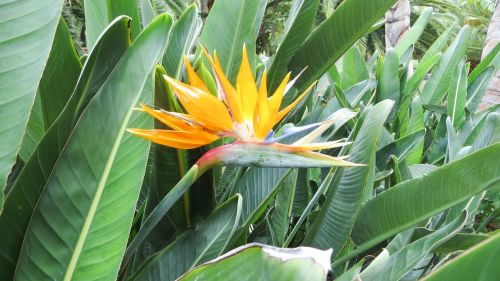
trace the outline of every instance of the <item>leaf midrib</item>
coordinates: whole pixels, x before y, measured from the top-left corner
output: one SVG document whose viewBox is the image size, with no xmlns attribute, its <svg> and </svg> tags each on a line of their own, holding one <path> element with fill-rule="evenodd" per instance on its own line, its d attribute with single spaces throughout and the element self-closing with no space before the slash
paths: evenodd
<svg viewBox="0 0 500 281">
<path fill-rule="evenodd" d="M 128 111 L 120 126 L 120 129 L 117 137 L 114 143 L 108 158 L 102 175 L 99 182 L 97 189 L 86 217 L 84 223 L 83 227 L 72 255 L 63 280 L 66 281 L 71 281 L 74 272 L 88 234 L 95 215 L 97 210 L 98 205 L 111 170 L 125 132 L 126 127 L 130 120 L 132 115 L 132 106 Z M 140 95 L 138 93 L 134 100 L 133 105 L 138 103 Z M 141 89 L 144 87 L 145 83 L 142 83 Z"/>
<path fill-rule="evenodd" d="M 457 69 L 458 72 L 459 70 L 459 76 L 456 82 L 456 88 L 455 86 L 453 105 L 451 120 L 452 126 L 456 125 L 455 124 L 455 120 L 457 113 L 456 111 L 457 107 L 457 103 L 459 96 L 461 81 L 463 79 L 462 74 L 463 76 L 462 68 Z"/>
</svg>

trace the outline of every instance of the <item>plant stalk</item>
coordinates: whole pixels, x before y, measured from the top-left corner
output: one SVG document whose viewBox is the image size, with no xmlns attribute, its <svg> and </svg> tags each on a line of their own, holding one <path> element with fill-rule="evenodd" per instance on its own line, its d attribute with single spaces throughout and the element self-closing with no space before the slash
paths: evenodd
<svg viewBox="0 0 500 281">
<path fill-rule="evenodd" d="M 192 184 L 209 169 L 216 164 L 216 160 L 206 157 L 202 157 L 198 162 L 191 167 L 181 179 L 158 204 L 146 219 L 138 232 L 126 250 L 123 259 L 123 264 L 127 264 L 134 253 L 155 227 L 161 220 L 175 203 L 181 198 L 184 193 L 188 191 Z"/>
</svg>

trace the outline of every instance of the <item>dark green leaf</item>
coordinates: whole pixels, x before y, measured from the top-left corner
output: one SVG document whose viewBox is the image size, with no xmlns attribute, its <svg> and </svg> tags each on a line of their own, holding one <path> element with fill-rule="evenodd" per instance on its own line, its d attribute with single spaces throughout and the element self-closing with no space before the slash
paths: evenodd
<svg viewBox="0 0 500 281">
<path fill-rule="evenodd" d="M 393 254 L 392 253 L 386 261 L 377 268 L 377 271 L 363 271 L 360 275 L 360 279 L 365 280 L 400 280 L 403 276 L 409 272 L 433 249 L 448 240 L 462 229 L 465 225 L 466 215 L 463 214 L 452 222 L 429 235 L 411 243 L 407 246 Z"/>
<path fill-rule="evenodd" d="M 330 191 L 319 213 L 310 229 L 307 233 L 304 244 L 323 249 L 333 248 L 336 254 L 341 250 L 351 233 L 352 228 L 357 212 L 361 205 L 362 195 L 373 186 L 373 177 L 374 169 L 370 168 L 375 164 L 375 152 L 382 128 L 391 110 L 393 102 L 387 100 L 379 103 L 370 109 L 350 150 L 351 157 L 348 159 L 355 163 L 367 164 L 367 167 L 354 167 L 344 168 L 339 174 L 340 180 L 334 187 L 330 187 Z"/>
<path fill-rule="evenodd" d="M 241 62 L 243 44 L 245 44 L 249 55 L 249 60 L 252 65 L 255 60 L 255 43 L 259 30 L 264 8 L 267 1 L 263 0 L 242 0 L 238 1 L 230 0 L 218 0 L 214 4 L 206 20 L 201 36 L 200 43 L 205 46 L 209 52 L 216 51 L 221 63 L 223 69 L 230 81 L 234 82 Z"/>
<path fill-rule="evenodd" d="M 500 175 L 497 171 L 500 167 L 498 159 L 500 155 L 500 144 L 495 144 L 456 161 L 438 168 L 424 176 L 400 183 L 389 190 L 368 201 L 359 212 L 352 234 L 352 238 L 357 245 L 373 245 L 395 234 L 432 216 L 437 213 L 455 205 L 486 189 L 497 187 L 500 183 Z"/>
<path fill-rule="evenodd" d="M 441 267 L 423 279 L 427 281 L 438 280 L 450 280 L 463 281 L 467 280 L 486 281 L 497 279 L 500 274 L 500 267 L 497 265 L 500 258 L 500 233 L 497 233 L 495 236 L 487 240 L 468 250 Z"/>
<path fill-rule="evenodd" d="M 469 112 L 475 112 L 491 80 L 495 73 L 495 67 L 490 66 L 481 73 L 473 80 L 469 84 L 467 88 L 467 102 L 466 106 Z M 468 76 L 470 77 L 472 74 Z"/>
<path fill-rule="evenodd" d="M 125 132 L 126 127 L 147 127 L 152 125 L 152 120 L 142 113 L 132 111 L 141 99 L 147 101 L 152 99 L 152 89 L 142 91 L 149 76 L 162 53 L 167 41 L 172 20 L 169 16 L 163 15 L 156 18 L 141 34 L 120 60 L 114 70 L 82 114 L 58 159 L 36 206 L 27 230 L 16 271 L 16 278 L 26 280 L 39 280 L 43 278 L 70 280 L 84 280 L 115 279 L 117 275 L 130 228 L 146 165 L 149 147 L 149 143 Z M 45 221 L 49 216 L 51 223 Z"/>
<path fill-rule="evenodd" d="M 137 2 L 136 0 L 122 0 L 118 1 L 112 0 L 84 0 L 85 13 L 86 33 L 87 47 L 91 50 L 93 49 L 99 37 L 109 23 L 113 21 L 117 16 L 125 15 L 131 18 L 131 36 L 134 40 L 138 35 L 141 29 L 140 21 Z"/>
<path fill-rule="evenodd" d="M 7 198 L 4 211 L 0 217 L 0 239 L 9 239 L 10 243 L 0 243 L 0 275 L 8 278 L 13 274 L 26 230 L 34 208 L 58 157 L 63 148 L 66 144 L 75 124 L 90 100 L 94 97 L 113 69 L 129 45 L 128 39 L 129 33 L 127 18 L 122 17 L 118 19 L 108 27 L 87 60 L 77 86 L 68 103 L 62 113 L 42 139 L 15 182 Z"/>
<path fill-rule="evenodd" d="M 465 60 L 462 60 L 455 68 L 450 88 L 448 92 L 448 101 L 447 112 L 452 124 L 454 128 L 460 128 L 462 123 L 465 119 L 465 107 L 467 95 L 467 71 L 465 67 Z"/>
<path fill-rule="evenodd" d="M 350 47 L 372 27 L 397 0 L 390 0 L 368 1 L 362 0 L 345 0 L 336 8 L 333 14 L 316 28 L 306 40 L 300 49 L 296 52 L 289 65 L 289 69 L 296 73 L 298 73 L 306 67 L 307 68 L 297 85 L 298 90 L 304 89 L 309 86 L 312 82 L 322 76 Z"/>
<path fill-rule="evenodd" d="M 462 29 L 455 40 L 443 55 L 433 72 L 429 80 L 425 85 L 421 95 L 422 104 L 430 104 L 435 105 L 441 102 L 450 86 L 453 73 L 450 69 L 454 70 L 465 54 L 466 47 L 469 40 L 470 33 L 470 29 L 466 24 Z"/>
<path fill-rule="evenodd" d="M 159 280 L 163 281 L 170 280 L 174 280 L 185 272 L 197 265 L 215 258 L 222 253 L 235 229 L 237 228 L 241 212 L 241 198 L 238 194 L 223 204 L 211 214 L 208 218 L 193 229 L 188 231 L 179 237 L 171 244 L 148 260 L 141 270 L 130 280 Z"/>
<path fill-rule="evenodd" d="M 292 5 L 285 28 L 285 35 L 274 57 L 269 70 L 267 82 L 268 82 L 269 92 L 273 93 L 287 73 L 287 66 L 295 53 L 300 47 L 311 31 L 320 0 L 295 0 Z"/>
<path fill-rule="evenodd" d="M 346 89 L 351 87 L 356 84 L 369 78 L 368 74 L 368 70 L 364 59 L 358 47 L 354 44 L 344 55 L 342 61 L 341 78 L 340 85 L 342 89 Z"/>
<path fill-rule="evenodd" d="M 277 280 L 300 281 L 304 280 L 317 281 L 325 281 L 328 271 L 331 251 L 322 251 L 310 248 L 301 248 L 293 249 L 277 248 L 253 243 L 236 249 L 217 259 L 198 267 L 182 276 L 178 281 L 201 280 L 209 281 L 224 280 L 230 280 L 251 281 L 255 280 L 266 281 Z"/>
<path fill-rule="evenodd" d="M 2 2 L 0 9 L 0 48 L 0 53 L 2 57 L 0 77 L 0 121 L 0 135 L 2 136 L 0 144 L 0 189 L 2 193 L 0 197 L 0 212 L 3 205 L 3 189 L 10 171 L 16 160 L 16 156 L 20 148 L 32 105 L 34 101 L 37 88 L 48 57 L 60 16 L 63 0 L 26 0 L 24 1 L 14 1 Z"/>
<path fill-rule="evenodd" d="M 422 34 L 430 19 L 433 13 L 433 8 L 427 7 L 420 11 L 420 15 L 415 23 L 411 27 L 409 31 L 398 41 L 395 47 L 395 50 L 400 58 L 406 50 L 411 46 L 416 44 Z"/>
<path fill-rule="evenodd" d="M 183 13 L 173 27 L 172 34 L 166 51 L 163 57 L 162 63 L 168 75 L 176 79 L 180 79 L 183 62 L 183 56 L 188 55 L 201 29 L 201 21 L 198 17 L 198 10 L 194 4 L 193 4 Z"/>
</svg>

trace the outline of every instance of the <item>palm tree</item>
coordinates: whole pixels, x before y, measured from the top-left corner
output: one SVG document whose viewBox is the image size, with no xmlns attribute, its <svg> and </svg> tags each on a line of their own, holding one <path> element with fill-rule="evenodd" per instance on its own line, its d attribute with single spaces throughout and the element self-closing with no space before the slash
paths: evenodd
<svg viewBox="0 0 500 281">
<path fill-rule="evenodd" d="M 499 1 L 497 1 L 494 12 L 491 19 L 488 29 L 484 49 L 483 47 L 482 58 L 484 58 L 500 41 L 500 6 Z M 489 106 L 493 104 L 500 104 L 500 70 L 495 76 L 490 83 L 479 107 L 481 109 Z"/>
<path fill-rule="evenodd" d="M 390 10 L 386 12 L 385 16 L 386 20 L 385 27 L 385 38 L 386 48 L 394 47 L 397 43 L 408 31 L 410 27 L 410 18 L 411 8 L 409 0 L 399 0 Z"/>
<path fill-rule="evenodd" d="M 433 42 L 449 27 L 453 25 L 462 26 L 466 24 L 471 27 L 471 39 L 468 43 L 466 52 L 468 61 L 471 62 L 471 66 L 473 67 L 480 62 L 486 36 L 486 31 L 490 22 L 491 17 L 494 10 L 495 0 L 410 0 L 412 7 L 418 12 L 421 7 L 432 7 L 434 11 L 433 16 L 430 21 L 415 47 L 415 52 L 417 57 L 423 55 Z M 456 37 L 451 36 L 449 44 Z M 458 32 L 460 28 L 456 28 L 454 32 Z"/>
</svg>

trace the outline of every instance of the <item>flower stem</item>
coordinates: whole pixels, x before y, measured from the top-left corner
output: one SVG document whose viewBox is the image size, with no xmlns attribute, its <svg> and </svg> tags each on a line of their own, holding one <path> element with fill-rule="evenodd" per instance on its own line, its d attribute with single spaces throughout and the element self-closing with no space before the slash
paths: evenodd
<svg viewBox="0 0 500 281">
<path fill-rule="evenodd" d="M 186 174 L 187 164 L 187 159 L 186 151 L 184 150 L 177 149 L 178 167 L 181 178 Z M 190 196 L 189 192 L 187 192 L 183 194 L 183 207 L 184 211 L 185 221 L 187 228 L 191 228 L 190 200 Z"/>
</svg>

